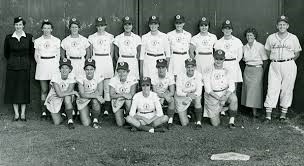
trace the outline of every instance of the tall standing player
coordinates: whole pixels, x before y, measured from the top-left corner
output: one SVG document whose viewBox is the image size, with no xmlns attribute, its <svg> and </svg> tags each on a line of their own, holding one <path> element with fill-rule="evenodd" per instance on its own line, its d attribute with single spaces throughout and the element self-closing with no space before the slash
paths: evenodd
<svg viewBox="0 0 304 166">
<path fill-rule="evenodd" d="M 59 61 L 60 57 L 60 39 L 57 38 L 52 35 L 53 28 L 53 24 L 48 20 L 47 19 L 42 22 L 41 28 L 43 33 L 43 35 L 34 41 L 35 55 L 35 60 L 37 64 L 36 68 L 35 79 L 40 81 L 41 91 L 41 119 L 46 120 L 47 118 L 47 110 L 45 106 L 44 105 L 46 98 L 48 94 L 49 85 L 49 81 L 52 79 L 52 75 L 57 72 L 58 72 Z"/>
<path fill-rule="evenodd" d="M 189 49 L 191 37 L 192 35 L 188 32 L 183 29 L 185 24 L 185 20 L 184 16 L 178 15 L 177 14 L 174 18 L 175 26 L 175 30 L 172 31 L 167 34 L 169 39 L 170 47 L 171 58 L 169 68 L 169 72 L 173 74 L 176 77 L 177 74 L 181 73 L 185 73 L 186 71 L 184 67 L 180 67 L 184 65 L 184 61 L 189 58 Z"/>
<path fill-rule="evenodd" d="M 92 58 L 96 61 L 96 66 L 95 75 L 103 76 L 104 80 L 104 97 L 105 101 L 104 108 L 104 115 L 107 115 L 111 108 L 110 100 L 109 87 L 109 82 L 110 78 L 112 78 L 114 74 L 113 65 L 114 46 L 113 45 L 114 36 L 106 31 L 107 23 L 105 18 L 103 17 L 97 17 L 95 21 L 95 25 L 97 29 L 97 32 L 89 36 L 88 38 L 92 48 L 93 52 Z"/>
<path fill-rule="evenodd" d="M 140 56 L 140 76 L 149 77 L 150 77 L 157 72 L 156 65 L 156 60 L 161 59 L 167 59 L 167 60 L 169 64 L 170 56 L 170 52 L 169 41 L 167 35 L 162 32 L 161 33 L 158 29 L 160 25 L 160 23 L 159 18 L 155 16 L 151 16 L 149 19 L 148 24 L 149 24 L 150 32 L 142 36 L 142 44 Z"/>
<path fill-rule="evenodd" d="M 141 45 L 141 38 L 137 35 L 132 32 L 134 23 L 132 18 L 128 16 L 125 16 L 122 20 L 123 24 L 124 32 L 121 34 L 115 37 L 114 42 L 115 54 L 115 58 L 119 60 L 117 60 L 117 64 L 121 62 L 127 62 L 129 65 L 129 75 L 131 75 L 135 77 L 135 78 L 139 80 L 139 60 Z"/>
<path fill-rule="evenodd" d="M 298 38 L 293 34 L 288 32 L 289 25 L 287 16 L 280 16 L 277 21 L 277 25 L 278 32 L 272 34 L 267 38 L 265 46 L 266 52 L 268 54 L 271 61 L 269 69 L 268 80 L 268 89 L 264 105 L 266 108 L 266 122 L 270 122 L 271 118 L 272 108 L 276 107 L 279 97 L 280 99 L 280 108 L 281 112 L 280 119 L 282 121 L 286 120 L 286 116 L 288 109 L 291 105 L 293 96 L 293 90 L 296 78 L 297 72 L 297 67 L 295 61 L 299 56 L 302 49 L 299 42 Z"/>
</svg>

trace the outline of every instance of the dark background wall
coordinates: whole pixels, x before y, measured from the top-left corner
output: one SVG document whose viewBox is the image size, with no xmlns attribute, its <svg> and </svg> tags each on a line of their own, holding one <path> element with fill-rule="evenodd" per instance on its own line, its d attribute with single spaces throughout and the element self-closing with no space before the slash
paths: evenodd
<svg viewBox="0 0 304 166">
<path fill-rule="evenodd" d="M 297 0 L 290 1 L 286 0 L 194 0 L 51 0 L 0 0 L 0 50 L 3 50 L 3 42 L 5 35 L 14 31 L 13 22 L 13 18 L 20 15 L 24 17 L 27 22 L 25 31 L 33 34 L 36 39 L 42 34 L 40 28 L 42 20 L 47 18 L 54 23 L 55 27 L 53 34 L 61 39 L 67 36 L 69 33 L 67 29 L 68 21 L 71 17 L 75 17 L 79 19 L 81 23 L 81 29 L 80 33 L 86 37 L 95 32 L 94 19 L 98 16 L 105 16 L 108 22 L 108 26 L 107 30 L 115 36 L 122 32 L 121 18 L 126 15 L 133 17 L 135 21 L 135 28 L 134 32 L 141 35 L 148 31 L 147 22 L 149 16 L 154 15 L 159 16 L 161 21 L 160 30 L 167 33 L 173 29 L 173 19 L 175 14 L 180 14 L 186 16 L 186 24 L 185 29 L 195 35 L 198 31 L 197 23 L 202 16 L 208 17 L 211 21 L 211 26 L 210 30 L 220 38 L 222 35 L 220 28 L 222 22 L 226 19 L 230 19 L 234 27 L 233 33 L 244 42 L 243 31 L 248 27 L 255 27 L 259 33 L 259 41 L 264 43 L 268 35 L 276 31 L 275 24 L 277 17 L 281 14 L 285 14 L 290 17 L 290 31 L 297 34 L 303 44 L 303 36 L 302 32 L 304 25 L 301 18 L 304 14 L 304 2 Z M 294 104 L 295 108 L 300 108 L 301 99 L 304 95 L 303 85 L 304 81 L 303 74 L 304 70 L 301 64 L 303 64 L 303 59 L 301 56 L 297 62 L 299 68 L 298 79 L 296 84 Z M 0 108 L 4 108 L 3 101 L 6 61 L 3 55 L 3 51 L 0 51 Z M 39 84 L 34 79 L 35 64 L 33 62 L 32 75 L 32 100 L 39 99 Z"/>
</svg>

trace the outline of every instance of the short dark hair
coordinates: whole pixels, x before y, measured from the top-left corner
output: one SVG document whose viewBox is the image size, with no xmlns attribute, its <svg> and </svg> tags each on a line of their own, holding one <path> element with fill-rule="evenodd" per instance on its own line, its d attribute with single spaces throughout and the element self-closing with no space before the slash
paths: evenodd
<svg viewBox="0 0 304 166">
<path fill-rule="evenodd" d="M 247 35 L 247 33 L 252 33 L 255 37 L 256 40 L 258 36 L 258 33 L 256 29 L 252 27 L 248 28 L 247 28 L 244 33 L 245 39 Z"/>
<path fill-rule="evenodd" d="M 43 21 L 41 26 L 41 30 L 42 29 L 44 25 L 51 25 L 52 30 L 53 28 L 53 24 L 51 22 L 47 21 Z"/>
</svg>

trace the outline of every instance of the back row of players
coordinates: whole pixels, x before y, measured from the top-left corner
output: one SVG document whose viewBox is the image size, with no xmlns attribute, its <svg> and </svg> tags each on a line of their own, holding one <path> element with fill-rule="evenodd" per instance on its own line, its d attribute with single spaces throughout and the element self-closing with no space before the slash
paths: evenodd
<svg viewBox="0 0 304 166">
<path fill-rule="evenodd" d="M 84 125 L 90 124 L 87 104 L 91 102 L 93 110 L 100 110 L 100 104 L 104 103 L 105 111 L 110 110 L 111 104 L 115 115 L 117 124 L 121 126 L 124 122 L 123 116 L 125 111 L 119 108 L 125 104 L 125 110 L 131 117 L 137 108 L 131 108 L 135 102 L 138 106 L 138 111 L 141 115 L 135 122 L 133 118 L 126 118 L 135 126 L 143 126 L 137 124 L 149 124 L 156 121 L 155 127 L 165 121 L 172 125 L 174 111 L 180 114 L 181 125 L 188 124 L 186 109 L 194 101 L 196 120 L 196 126 L 200 127 L 202 112 L 201 100 L 202 86 L 205 85 L 205 102 L 204 115 L 209 116 L 213 125 L 219 125 L 219 116 L 215 116 L 228 100 L 230 104 L 230 127 L 234 127 L 234 116 L 237 109 L 237 99 L 235 95 L 235 83 L 243 81 L 239 63 L 243 57 L 248 67 L 254 70 L 247 70 L 249 76 L 255 74 L 256 69 L 263 69 L 263 62 L 269 58 L 271 62 L 269 74 L 269 82 L 268 93 L 264 104 L 267 112 L 266 119 L 271 120 L 271 110 L 276 107 L 279 96 L 281 97 L 280 104 L 282 110 L 281 119 L 286 119 L 287 110 L 292 101 L 292 94 L 296 73 L 296 66 L 293 60 L 298 57 L 301 48 L 297 37 L 287 31 L 289 26 L 287 17 L 283 16 L 279 17 L 277 24 L 278 32 L 272 35 L 267 39 L 265 47 L 254 39 L 258 36 L 255 29 L 249 29 L 246 33 L 247 40 L 254 41 L 244 46 L 240 40 L 232 35 L 233 27 L 231 21 L 227 20 L 223 22 L 222 27 L 223 37 L 218 40 L 216 36 L 208 32 L 210 21 L 204 17 L 199 22 L 200 33 L 192 37 L 190 33 L 184 30 L 185 20 L 183 16 L 175 15 L 175 29 L 166 35 L 158 30 L 160 24 L 158 16 L 150 16 L 148 23 L 151 31 L 141 37 L 132 33 L 133 19 L 127 16 L 123 18 L 124 32 L 116 37 L 105 31 L 107 23 L 104 17 L 98 17 L 95 21 L 97 32 L 87 38 L 79 35 L 80 22 L 74 18 L 70 19 L 69 26 L 71 34 L 60 42 L 58 38 L 52 36 L 52 24 L 46 19 L 42 24 L 43 35 L 34 41 L 35 55 L 37 66 L 35 78 L 41 82 L 42 117 L 46 116 L 45 102 L 51 113 L 56 113 L 63 100 L 66 105 L 65 108 L 68 115 L 68 125 L 73 129 L 73 121 L 70 117 L 73 108 L 72 104 L 67 104 L 65 96 L 78 95 L 77 102 L 78 110 L 84 110 L 88 111 L 80 111 L 81 118 Z M 152 79 L 153 91 L 157 94 L 154 99 L 161 98 L 161 102 L 168 101 L 168 117 L 164 116 L 158 112 L 159 117 L 155 119 L 154 114 L 149 115 L 153 110 L 158 110 L 160 105 L 151 102 L 155 99 L 140 101 L 146 98 L 136 94 L 131 105 L 131 100 L 136 90 L 135 85 L 140 78 Z M 56 73 L 60 56 L 60 47 L 62 48 L 60 70 L 64 65 L 71 69 L 71 76 L 76 76 L 79 93 L 74 91 L 71 86 L 64 90 L 60 90 L 61 95 L 58 94 L 59 88 L 63 88 L 66 83 L 60 86 L 56 85 L 60 79 Z M 254 108 L 263 108 L 262 89 L 261 85 L 253 85 L 243 98 L 247 100 L 241 104 Z M 54 89 L 53 96 L 51 90 L 47 99 L 47 80 L 51 80 Z M 209 66 L 216 66 L 217 60 L 221 62 L 223 71 L 216 72 Z M 96 115 L 93 111 L 93 127 L 99 127 Z M 114 75 L 113 59 L 117 60 L 116 70 L 118 74 Z M 51 100 L 56 94 L 61 99 L 52 104 Z M 213 110 L 216 114 L 208 115 L 207 109 Z M 56 124 L 60 122 L 57 116 L 52 116 Z M 141 86 L 152 83 L 142 81 Z M 248 78 L 248 84 L 255 80 Z M 221 51 L 213 53 L 213 49 Z M 256 92 L 252 95 L 252 91 L 260 91 Z"/>
</svg>

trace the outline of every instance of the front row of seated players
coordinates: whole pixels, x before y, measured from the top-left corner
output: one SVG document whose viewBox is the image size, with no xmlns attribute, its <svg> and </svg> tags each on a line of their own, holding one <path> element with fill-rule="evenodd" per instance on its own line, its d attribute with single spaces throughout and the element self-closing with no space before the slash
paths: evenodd
<svg viewBox="0 0 304 166">
<path fill-rule="evenodd" d="M 231 77 L 231 72 L 223 67 L 223 63 L 225 59 L 225 52 L 221 50 L 217 50 L 214 54 L 214 64 L 206 68 L 202 76 L 196 69 L 196 60 L 189 58 L 185 62 L 186 73 L 182 73 L 176 77 L 176 92 L 174 86 L 174 78 L 171 74 L 167 72 L 167 61 L 164 59 L 157 60 L 156 65 L 158 71 L 153 77 L 152 82 L 149 77 L 145 77 L 141 82 L 142 90 L 143 91 L 136 93 L 137 78 L 129 75 L 129 68 L 128 63 L 124 62 L 118 63 L 115 76 L 109 82 L 112 108 L 115 115 L 115 119 L 118 126 L 123 126 L 126 121 L 137 129 L 151 132 L 158 131 L 163 131 L 162 128 L 156 128 L 168 122 L 168 127 L 172 127 L 173 117 L 176 109 L 182 126 L 188 125 L 189 121 L 187 114 L 187 109 L 193 103 L 196 120 L 196 128 L 201 128 L 202 110 L 201 100 L 202 94 L 202 82 L 204 82 L 205 91 L 204 96 L 205 101 L 204 108 L 204 117 L 210 118 L 212 126 L 218 126 L 220 123 L 220 112 L 224 110 L 227 105 L 230 117 L 229 124 L 230 129 L 235 127 L 234 120 L 238 106 L 237 98 L 235 94 L 235 85 Z M 74 91 L 75 80 L 75 76 L 70 73 L 73 68 L 69 59 L 64 59 L 60 61 L 60 74 L 54 75 L 51 83 L 52 87 L 45 103 L 47 109 L 51 112 L 54 123 L 58 125 L 63 121 L 59 111 L 63 102 L 68 120 L 68 126 L 71 130 L 74 128 L 72 116 L 73 109 L 72 102 L 77 95 L 76 103 L 80 114 L 80 118 L 83 125 L 87 126 L 91 124 L 90 109 L 93 121 L 92 126 L 95 128 L 99 128 L 98 118 L 100 114 L 101 105 L 106 101 L 102 98 L 103 90 L 103 78 L 93 74 L 95 71 L 95 61 L 91 59 L 86 60 L 84 68 L 85 72 L 85 76 L 81 76 L 76 79 L 77 81 L 79 92 Z M 163 114 L 162 105 L 166 102 L 168 105 L 167 115 Z M 92 109 L 88 108 L 92 105 Z"/>
</svg>

